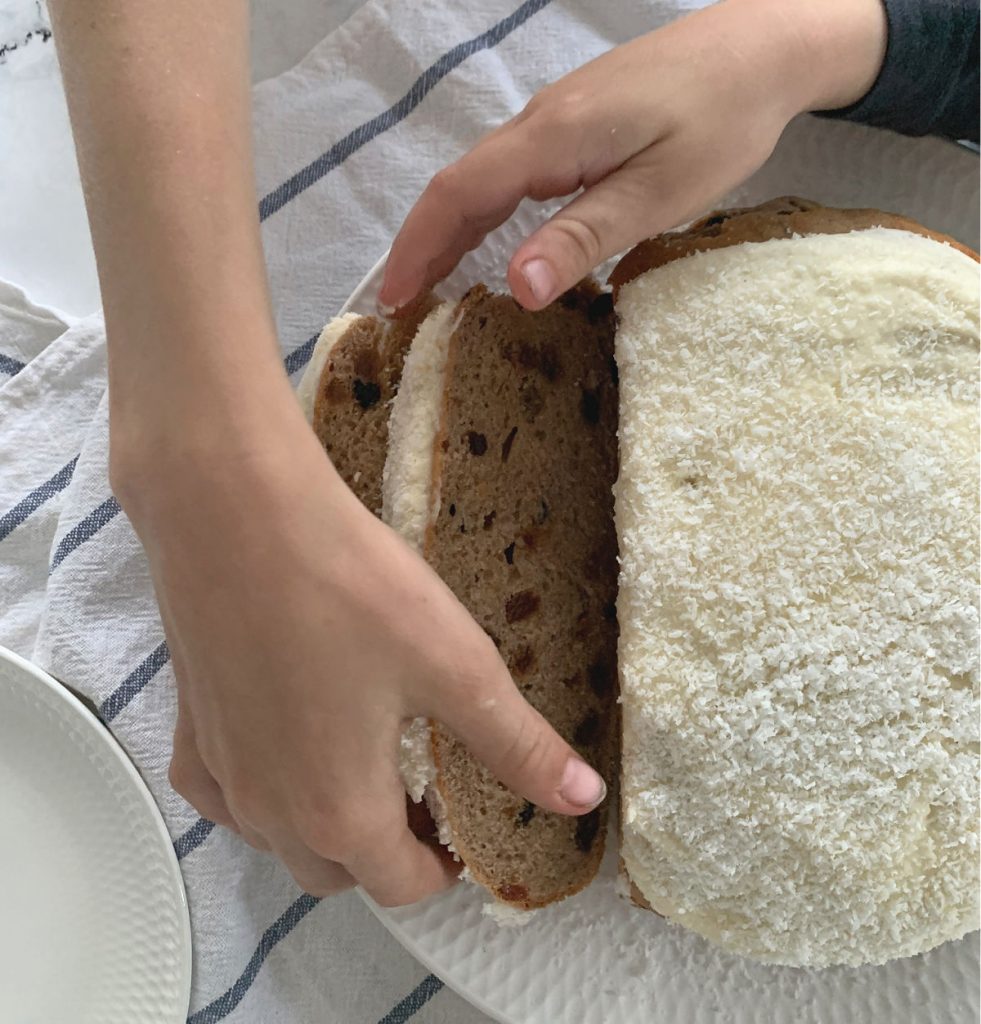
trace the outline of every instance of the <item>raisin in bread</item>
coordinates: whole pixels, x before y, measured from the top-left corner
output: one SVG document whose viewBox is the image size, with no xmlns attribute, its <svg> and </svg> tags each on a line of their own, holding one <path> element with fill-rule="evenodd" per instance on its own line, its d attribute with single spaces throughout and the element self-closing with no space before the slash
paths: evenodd
<svg viewBox="0 0 981 1024">
<path fill-rule="evenodd" d="M 296 393 L 307 418 L 342 478 L 368 509 L 380 516 L 382 473 L 387 450 L 389 413 L 400 381 L 404 359 L 419 324 L 438 301 L 428 292 L 393 322 L 349 313 L 335 318 L 322 330 Z"/>
</svg>

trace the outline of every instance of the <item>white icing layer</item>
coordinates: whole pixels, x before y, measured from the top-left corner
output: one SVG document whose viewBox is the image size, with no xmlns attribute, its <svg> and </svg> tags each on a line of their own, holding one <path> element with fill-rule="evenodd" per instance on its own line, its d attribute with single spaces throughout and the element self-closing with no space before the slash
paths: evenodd
<svg viewBox="0 0 981 1024">
<path fill-rule="evenodd" d="M 427 527 L 433 513 L 432 476 L 433 448 L 440 421 L 446 364 L 454 317 L 454 303 L 444 303 L 432 311 L 419 327 L 406 358 L 401 381 L 392 409 L 389 427 L 389 444 L 383 478 L 383 519 L 420 552 L 423 546 Z"/>
<path fill-rule="evenodd" d="M 427 786 L 435 779 L 435 765 L 432 757 L 430 731 L 428 720 L 424 718 L 415 718 L 404 730 L 401 737 L 399 762 L 400 772 L 405 789 L 414 802 L 418 803 L 423 799 Z"/>
<path fill-rule="evenodd" d="M 619 294 L 620 459 L 616 512 L 622 562 L 618 608 L 624 733 L 622 853 L 631 877 L 658 911 L 734 952 L 788 965 L 864 964 L 915 954 L 978 927 L 978 566 L 979 560 L 978 265 L 958 251 L 905 231 L 879 230 L 772 241 L 697 254 L 641 276 Z"/>
<path fill-rule="evenodd" d="M 418 551 L 422 552 L 427 526 L 433 513 L 432 476 L 433 449 L 440 419 L 449 342 L 454 326 L 454 303 L 444 303 L 433 310 L 419 327 L 406 357 L 399 389 L 393 404 L 389 424 L 389 442 L 383 477 L 383 519 Z M 417 718 L 404 730 L 400 747 L 400 772 L 407 791 L 416 803 L 424 796 L 439 830 L 440 842 L 452 850 L 451 837 L 441 796 L 434 785 L 437 770 L 433 760 L 430 729 L 427 719 Z"/>
</svg>

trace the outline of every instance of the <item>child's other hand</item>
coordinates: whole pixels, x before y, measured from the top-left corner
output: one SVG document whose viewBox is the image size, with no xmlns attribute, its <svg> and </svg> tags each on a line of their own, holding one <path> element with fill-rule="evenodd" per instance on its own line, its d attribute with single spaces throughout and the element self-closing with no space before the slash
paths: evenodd
<svg viewBox="0 0 981 1024">
<path fill-rule="evenodd" d="M 767 159 L 788 121 L 801 111 L 842 107 L 858 100 L 872 86 L 885 53 L 886 19 L 880 0 L 729 0 L 614 49 L 541 91 L 517 117 L 483 138 L 473 150 L 434 177 L 405 222 L 393 245 L 379 302 L 397 308 L 446 275 L 527 197 L 539 201 L 583 191 L 521 245 L 510 262 L 508 279 L 514 297 L 529 310 L 543 307 L 605 260 L 646 237 L 687 221 L 749 176 Z"/>
<path fill-rule="evenodd" d="M 358 882 L 382 905 L 411 903 L 454 882 L 455 872 L 433 844 L 416 839 L 410 828 L 397 762 L 401 728 L 417 715 L 443 721 L 505 784 L 539 805 L 564 814 L 584 813 L 602 796 L 602 781 L 520 695 L 494 645 L 433 571 L 395 533 L 368 512 L 344 486 L 287 392 L 287 402 L 263 423 L 260 407 L 244 417 L 240 434 L 196 441 L 194 457 L 117 460 L 115 480 L 147 552 L 177 679 L 179 709 L 171 771 L 172 784 L 202 815 L 239 831 L 250 844 L 276 853 L 307 892 L 321 896 Z"/>
</svg>

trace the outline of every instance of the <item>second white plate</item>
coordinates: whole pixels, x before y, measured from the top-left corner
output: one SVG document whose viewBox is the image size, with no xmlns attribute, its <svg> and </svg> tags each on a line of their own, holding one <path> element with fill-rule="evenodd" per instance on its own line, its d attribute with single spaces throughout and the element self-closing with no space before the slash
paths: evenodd
<svg viewBox="0 0 981 1024">
<path fill-rule="evenodd" d="M 11 1024 L 183 1024 L 190 992 L 191 954 L 188 910 L 177 860 L 162 817 L 139 774 L 105 727 L 66 689 L 31 663 L 0 647 L 0 1021 Z"/>
</svg>

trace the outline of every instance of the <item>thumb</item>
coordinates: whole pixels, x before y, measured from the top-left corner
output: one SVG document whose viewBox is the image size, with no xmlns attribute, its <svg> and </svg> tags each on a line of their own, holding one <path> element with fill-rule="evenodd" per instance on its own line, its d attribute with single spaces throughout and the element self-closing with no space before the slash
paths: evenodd
<svg viewBox="0 0 981 1024">
<path fill-rule="evenodd" d="M 500 781 L 516 793 L 542 808 L 564 814 L 579 815 L 591 810 L 605 799 L 607 788 L 602 777 L 577 754 L 521 695 L 502 664 L 500 673 L 488 687 L 477 694 L 470 688 L 459 688 L 441 706 L 438 717 Z"/>
<path fill-rule="evenodd" d="M 679 222 L 678 196 L 670 201 L 662 180 L 660 191 L 652 188 L 648 154 L 639 154 L 620 168 L 587 189 L 556 213 L 526 240 L 515 253 L 509 265 L 508 280 L 514 298 L 527 309 L 540 310 L 587 276 L 599 264 L 645 238 Z"/>
</svg>

